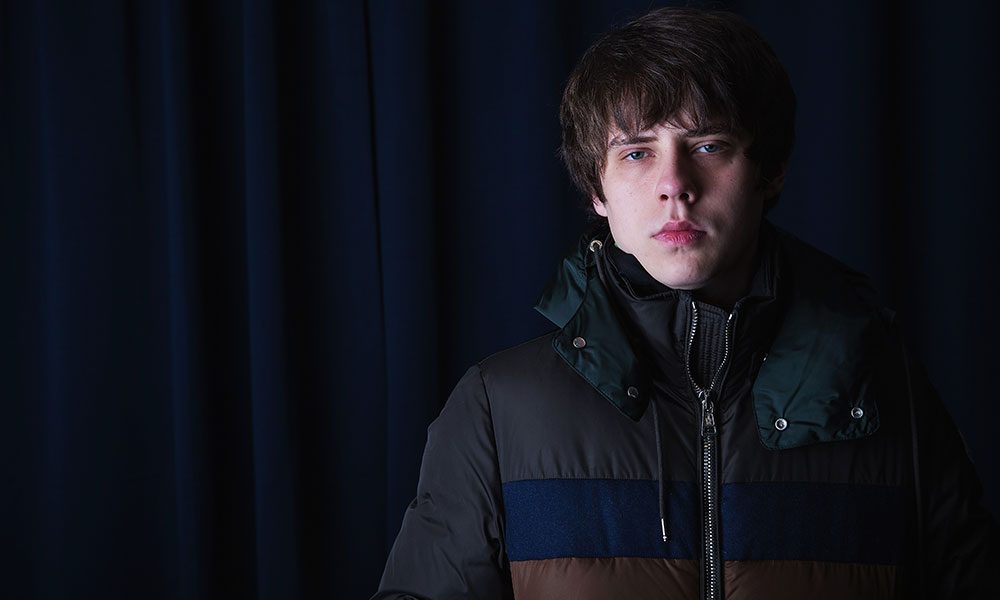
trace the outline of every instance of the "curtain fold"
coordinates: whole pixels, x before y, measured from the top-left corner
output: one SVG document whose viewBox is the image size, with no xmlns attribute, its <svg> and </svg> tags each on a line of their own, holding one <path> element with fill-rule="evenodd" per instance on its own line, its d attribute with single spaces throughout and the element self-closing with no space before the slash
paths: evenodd
<svg viewBox="0 0 1000 600">
<path fill-rule="evenodd" d="M 280 2 L 272 0 L 58 2 L 54 0 L 0 0 L 0 364 L 5 385 L 0 403 L 0 504 L 1 574 L 11 597 L 276 598 L 365 597 L 372 592 L 415 486 L 427 428 L 462 371 L 490 353 L 546 332 L 550 326 L 530 307 L 586 220 L 558 160 L 558 106 L 564 80 L 578 57 L 600 32 L 648 9 L 645 2 L 544 3 Z M 1000 251 L 995 184 L 999 42 L 987 31 L 999 9 L 992 4 L 864 3 L 794 7 L 747 0 L 728 4 L 761 28 L 787 66 L 799 96 L 799 141 L 775 221 L 875 278 L 955 416 L 984 477 L 989 506 L 1000 511 L 1000 481 L 989 442 L 993 417 L 990 341 L 999 333 L 987 287 Z"/>
</svg>

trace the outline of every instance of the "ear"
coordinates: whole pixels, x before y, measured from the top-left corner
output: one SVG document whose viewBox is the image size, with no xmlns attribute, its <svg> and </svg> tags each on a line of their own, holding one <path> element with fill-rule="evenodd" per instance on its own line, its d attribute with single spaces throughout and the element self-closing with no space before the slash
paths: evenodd
<svg viewBox="0 0 1000 600">
<path fill-rule="evenodd" d="M 765 199 L 770 199 L 780 194 L 783 190 L 787 168 L 787 162 L 781 164 L 778 171 L 775 176 L 766 182 L 764 188 L 764 195 Z"/>
<path fill-rule="evenodd" d="M 592 196 L 592 201 L 593 207 L 596 213 L 601 216 L 606 218 L 608 215 L 606 206 L 604 202 L 603 203 L 597 195 Z"/>
</svg>

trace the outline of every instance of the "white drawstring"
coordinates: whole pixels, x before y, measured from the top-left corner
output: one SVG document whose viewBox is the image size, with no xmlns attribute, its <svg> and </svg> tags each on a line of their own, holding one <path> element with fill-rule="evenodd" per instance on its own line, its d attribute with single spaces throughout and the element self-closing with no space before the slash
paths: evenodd
<svg viewBox="0 0 1000 600">
<path fill-rule="evenodd" d="M 660 422 L 656 403 L 654 398 L 650 398 L 649 402 L 652 409 L 652 415 L 654 424 L 657 464 L 657 469 L 656 474 L 658 485 L 658 496 L 659 514 L 662 538 L 663 542 L 668 542 L 668 537 L 665 522 L 666 508 L 665 504 L 662 459 L 662 450 L 661 443 Z"/>
</svg>

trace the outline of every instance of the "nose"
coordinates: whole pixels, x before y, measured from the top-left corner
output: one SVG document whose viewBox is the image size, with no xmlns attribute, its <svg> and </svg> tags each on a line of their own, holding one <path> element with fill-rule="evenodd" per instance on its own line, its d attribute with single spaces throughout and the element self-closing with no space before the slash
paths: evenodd
<svg viewBox="0 0 1000 600">
<path fill-rule="evenodd" d="M 695 201 L 697 194 L 692 168 L 682 153 L 678 153 L 663 162 L 663 166 L 657 184 L 657 191 L 661 200 L 673 199 L 689 203 Z"/>
</svg>

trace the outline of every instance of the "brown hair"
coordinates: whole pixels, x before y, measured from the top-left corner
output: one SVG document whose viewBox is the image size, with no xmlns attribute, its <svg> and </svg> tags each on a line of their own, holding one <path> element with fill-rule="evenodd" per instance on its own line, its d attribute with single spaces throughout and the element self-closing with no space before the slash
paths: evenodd
<svg viewBox="0 0 1000 600">
<path fill-rule="evenodd" d="M 586 51 L 567 81 L 560 108 L 562 131 L 561 154 L 574 183 L 583 193 L 592 212 L 591 197 L 605 201 L 600 179 L 606 162 L 609 132 L 615 127 L 628 136 L 685 115 L 685 126 L 747 133 L 751 141 L 746 154 L 761 166 L 762 186 L 782 172 L 794 142 L 795 97 L 786 72 L 770 47 L 748 23 L 732 13 L 685 8 L 660 8 L 604 35 Z M 769 199 L 764 210 L 772 208 L 778 196 Z"/>
</svg>

